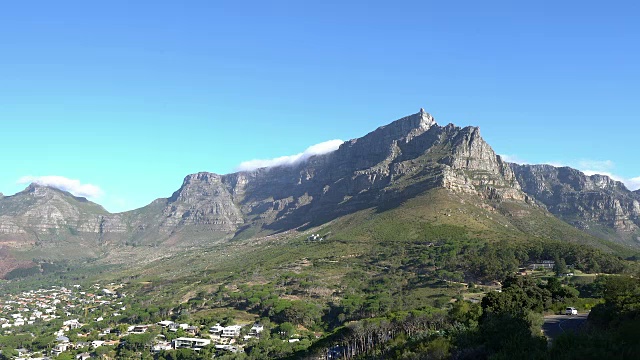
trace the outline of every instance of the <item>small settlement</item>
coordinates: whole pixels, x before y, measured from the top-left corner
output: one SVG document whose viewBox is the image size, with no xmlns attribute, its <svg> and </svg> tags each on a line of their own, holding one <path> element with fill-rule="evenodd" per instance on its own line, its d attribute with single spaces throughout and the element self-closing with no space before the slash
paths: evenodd
<svg viewBox="0 0 640 360">
<path fill-rule="evenodd" d="M 118 324 L 117 328 L 111 328 L 99 325 L 108 323 L 108 317 L 118 317 L 127 309 L 125 295 L 116 290 L 123 285 L 108 284 L 105 288 L 96 283 L 90 290 L 84 290 L 79 284 L 69 288 L 54 286 L 50 288 L 23 292 L 17 295 L 6 295 L 0 298 L 0 335 L 20 334 L 25 326 L 56 322 L 60 324 L 53 334 L 54 341 L 49 346 L 47 351 L 30 351 L 26 349 L 18 349 L 16 359 L 45 359 L 54 358 L 65 352 L 72 351 L 77 354 L 76 359 L 90 359 L 97 348 L 108 346 L 115 347 L 119 346 L 122 338 L 132 334 L 157 333 L 149 352 L 156 353 L 162 351 L 186 348 L 198 351 L 207 346 L 213 345 L 216 350 L 232 352 L 240 351 L 250 339 L 259 338 L 265 326 L 255 323 L 224 326 L 218 323 L 207 328 L 186 323 L 179 323 L 169 320 L 163 320 L 153 324 Z M 179 335 L 170 340 L 163 333 Z M 85 319 L 83 324 L 80 319 Z"/>
</svg>

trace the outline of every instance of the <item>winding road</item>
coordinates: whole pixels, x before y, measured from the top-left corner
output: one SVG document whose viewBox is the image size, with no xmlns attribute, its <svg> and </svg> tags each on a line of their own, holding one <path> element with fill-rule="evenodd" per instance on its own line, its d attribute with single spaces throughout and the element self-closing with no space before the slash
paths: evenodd
<svg viewBox="0 0 640 360">
<path fill-rule="evenodd" d="M 579 330 L 586 321 L 589 314 L 587 313 L 581 313 L 581 314 L 569 316 L 570 315 L 549 315 L 544 317 L 544 323 L 542 327 L 543 332 L 546 337 L 551 340 L 555 339 L 556 337 L 565 332 L 574 332 Z"/>
</svg>

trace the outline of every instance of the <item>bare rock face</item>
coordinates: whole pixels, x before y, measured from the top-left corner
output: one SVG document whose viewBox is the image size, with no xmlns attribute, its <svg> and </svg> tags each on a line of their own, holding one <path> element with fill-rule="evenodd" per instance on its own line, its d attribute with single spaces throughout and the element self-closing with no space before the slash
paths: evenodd
<svg viewBox="0 0 640 360">
<path fill-rule="evenodd" d="M 594 226 L 602 226 L 613 229 L 621 233 L 633 234 L 640 230 L 640 204 L 637 194 L 628 190 L 622 183 L 603 175 L 596 175 L 588 176 L 577 170 L 566 167 L 555 167 L 548 165 L 524 165 L 510 164 L 519 181 L 522 188 L 525 192 L 544 204 L 553 214 L 578 227 L 587 230 Z"/>
<path fill-rule="evenodd" d="M 279 231 L 303 226 L 318 225 L 342 215 L 370 207 L 384 207 L 436 187 L 444 187 L 454 191 L 468 192 L 493 200 L 515 199 L 523 200 L 527 197 L 520 189 L 513 172 L 480 136 L 478 128 L 460 128 L 453 125 L 439 126 L 430 114 L 421 109 L 419 113 L 408 116 L 381 127 L 362 137 L 345 142 L 339 149 L 331 153 L 312 157 L 305 162 L 293 165 L 259 169 L 254 171 L 225 175 L 220 178 L 245 217 L 245 227 L 258 223 L 264 228 Z"/>
<path fill-rule="evenodd" d="M 112 249 L 122 245 L 177 246 L 190 246 L 263 232 L 270 233 L 320 225 L 344 215 L 368 208 L 389 209 L 428 190 L 436 188 L 477 196 L 486 207 L 495 207 L 506 200 L 537 205 L 541 202 L 553 213 L 580 228 L 597 225 L 632 234 L 638 231 L 640 211 L 640 191 L 630 192 L 623 185 L 603 176 L 587 176 L 573 169 L 544 166 L 521 166 L 504 162 L 483 139 L 477 126 L 461 128 L 451 124 L 439 126 L 432 116 L 421 109 L 418 113 L 407 116 L 379 128 L 362 137 L 345 142 L 336 151 L 311 157 L 295 164 L 222 175 L 204 172 L 188 175 L 180 188 L 170 198 L 161 198 L 142 208 L 120 214 L 110 214 L 98 205 L 59 190 L 33 185 L 16 195 L 0 198 L 0 246 L 16 248 L 67 243 L 70 247 Z"/>
<path fill-rule="evenodd" d="M 172 195 L 163 211 L 164 219 L 161 224 L 162 229 L 169 231 L 178 226 L 193 225 L 205 225 L 209 230 L 231 232 L 244 222 L 242 213 L 234 203 L 230 191 L 221 180 L 221 175 L 203 172 L 195 174 L 186 177 L 181 188 Z"/>
<path fill-rule="evenodd" d="M 157 200 L 143 208 L 120 214 L 110 214 L 96 204 L 55 189 L 34 185 L 13 196 L 0 198 L 0 237 L 28 239 L 34 244 L 48 238 L 62 239 L 80 234 L 99 245 L 131 243 L 136 244 L 166 242 L 182 230 L 197 229 L 187 234 L 191 240 L 200 237 L 204 241 L 213 241 L 221 236 L 232 236 L 251 227 L 270 231 L 283 231 L 303 226 L 318 225 L 335 218 L 364 208 L 388 206 L 436 187 L 444 187 L 452 191 L 472 193 L 492 201 L 508 199 L 523 200 L 526 196 L 520 189 L 512 171 L 481 137 L 477 127 L 439 126 L 432 116 L 421 109 L 418 113 L 407 116 L 381 127 L 362 137 L 345 142 L 334 152 L 315 156 L 296 164 L 221 175 L 204 172 L 188 175 L 180 188 L 169 198 Z"/>
</svg>

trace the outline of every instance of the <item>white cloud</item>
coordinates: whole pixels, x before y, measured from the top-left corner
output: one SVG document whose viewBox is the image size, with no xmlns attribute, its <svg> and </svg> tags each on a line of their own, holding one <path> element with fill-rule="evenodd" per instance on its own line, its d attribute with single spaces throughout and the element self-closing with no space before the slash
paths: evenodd
<svg viewBox="0 0 640 360">
<path fill-rule="evenodd" d="M 316 155 L 325 154 L 337 150 L 344 141 L 338 139 L 334 140 L 331 140 L 308 147 L 304 152 L 293 155 L 285 156 L 269 159 L 256 159 L 243 162 L 235 169 L 238 171 L 249 171 L 265 167 L 270 167 L 292 165 L 299 163 L 306 160 L 310 157 Z"/>
<path fill-rule="evenodd" d="M 504 161 L 512 163 L 521 164 L 528 164 L 528 162 L 520 158 L 516 155 L 503 154 L 499 154 L 499 155 L 502 159 Z"/>
<path fill-rule="evenodd" d="M 61 190 L 66 191 L 76 196 L 86 197 L 94 199 L 102 196 L 103 192 L 101 188 L 95 185 L 89 184 L 83 184 L 78 180 L 68 178 L 60 176 L 24 176 L 18 180 L 18 184 L 35 183 L 44 186 L 52 187 Z"/>
<path fill-rule="evenodd" d="M 577 169 L 581 171 L 586 175 L 589 176 L 596 175 L 600 175 L 607 176 L 614 180 L 623 182 L 626 180 L 625 179 L 621 177 L 610 172 L 604 171 L 595 170 L 587 169 Z"/>
<path fill-rule="evenodd" d="M 610 160 L 584 160 L 584 159 L 575 163 L 567 165 L 581 171 L 588 176 L 597 175 L 595 174 L 607 176 L 616 181 L 624 183 L 627 188 L 631 190 L 637 190 L 640 186 L 640 177 L 631 178 L 627 178 L 618 175 L 612 172 L 615 167 L 615 163 Z"/>
<path fill-rule="evenodd" d="M 640 176 L 638 177 L 632 178 L 627 180 L 625 183 L 629 189 L 634 190 L 634 191 L 640 189 Z"/>
<path fill-rule="evenodd" d="M 581 169 L 588 169 L 594 171 L 603 171 L 605 172 L 613 169 L 615 166 L 614 162 L 610 160 L 581 160 L 576 164 L 576 168 Z"/>
</svg>

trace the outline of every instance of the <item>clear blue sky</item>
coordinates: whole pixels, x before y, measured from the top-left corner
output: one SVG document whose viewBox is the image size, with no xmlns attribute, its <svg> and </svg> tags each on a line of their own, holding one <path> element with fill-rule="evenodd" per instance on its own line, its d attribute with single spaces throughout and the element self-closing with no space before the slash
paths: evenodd
<svg viewBox="0 0 640 360">
<path fill-rule="evenodd" d="M 94 199 L 113 212 L 143 206 L 156 198 L 169 196 L 180 186 L 184 175 L 199 171 L 231 173 L 240 162 L 299 153 L 311 145 L 333 139 L 351 139 L 423 107 L 442 124 L 477 125 L 496 152 L 525 162 L 565 164 L 591 171 L 611 173 L 634 187 L 640 186 L 638 154 L 640 129 L 637 109 L 640 103 L 640 7 L 637 2 L 567 1 L 379 1 L 255 1 L 24 1 L 4 2 L 0 9 L 0 148 L 1 156 L 0 191 L 9 196 L 27 186 L 18 182 L 24 176 L 60 176 L 100 187 L 102 195 Z"/>
</svg>

